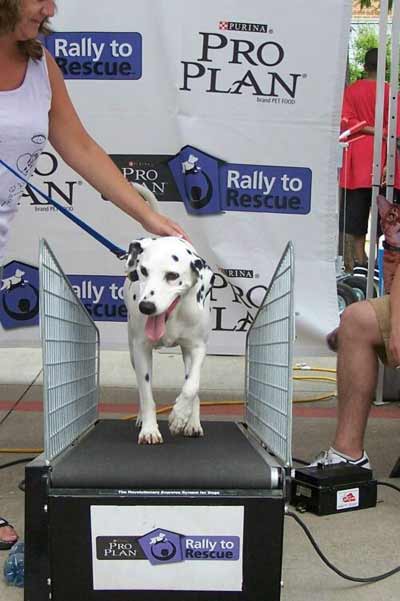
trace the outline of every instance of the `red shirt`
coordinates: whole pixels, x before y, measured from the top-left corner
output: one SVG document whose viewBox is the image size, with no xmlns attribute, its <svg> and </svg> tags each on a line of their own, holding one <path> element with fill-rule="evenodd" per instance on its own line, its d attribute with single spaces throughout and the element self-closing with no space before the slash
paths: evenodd
<svg viewBox="0 0 400 601">
<path fill-rule="evenodd" d="M 343 164 L 340 174 L 340 186 L 347 189 L 368 188 L 372 186 L 373 155 L 374 136 L 358 132 L 349 137 L 347 141 L 354 140 L 343 153 Z M 344 93 L 341 126 L 341 131 L 344 131 L 361 121 L 365 121 L 368 126 L 374 127 L 375 119 L 376 85 L 376 81 L 366 79 L 357 81 L 346 88 Z M 383 121 L 383 129 L 387 131 L 387 121 L 389 97 L 389 86 L 386 82 L 385 87 Z M 385 164 L 386 158 L 386 142 L 382 142 L 382 168 Z"/>
<path fill-rule="evenodd" d="M 400 151 L 397 147 L 397 143 L 396 144 L 395 157 L 395 161 L 394 184 L 394 188 L 400 189 Z M 400 137 L 400 92 L 398 96 L 397 111 L 397 125 L 396 138 L 399 139 Z"/>
</svg>

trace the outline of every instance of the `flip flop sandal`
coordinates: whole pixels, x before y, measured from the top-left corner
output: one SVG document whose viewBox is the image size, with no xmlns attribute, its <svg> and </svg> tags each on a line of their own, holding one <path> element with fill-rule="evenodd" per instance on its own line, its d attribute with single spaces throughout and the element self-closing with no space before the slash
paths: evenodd
<svg viewBox="0 0 400 601">
<path fill-rule="evenodd" d="M 8 550 L 18 541 L 18 537 L 14 540 L 9 542 L 2 540 L 0 536 L 0 550 Z M 8 521 L 3 518 L 0 518 L 0 529 L 6 526 L 10 526 L 11 528 L 15 528 Z"/>
</svg>

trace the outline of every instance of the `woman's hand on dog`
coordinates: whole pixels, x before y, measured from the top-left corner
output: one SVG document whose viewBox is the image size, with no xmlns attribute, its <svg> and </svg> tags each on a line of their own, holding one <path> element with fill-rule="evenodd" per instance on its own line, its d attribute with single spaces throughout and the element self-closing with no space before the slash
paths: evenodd
<svg viewBox="0 0 400 601">
<path fill-rule="evenodd" d="M 179 225 L 169 218 L 154 211 L 150 211 L 142 221 L 142 226 L 149 232 L 156 235 L 163 236 L 180 236 L 189 242 L 191 241 L 185 232 Z"/>
</svg>

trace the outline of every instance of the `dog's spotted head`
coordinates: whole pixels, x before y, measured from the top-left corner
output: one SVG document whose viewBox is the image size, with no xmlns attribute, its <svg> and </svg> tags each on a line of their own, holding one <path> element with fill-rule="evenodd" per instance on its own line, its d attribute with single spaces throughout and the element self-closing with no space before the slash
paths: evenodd
<svg viewBox="0 0 400 601">
<path fill-rule="evenodd" d="M 153 339 L 162 336 L 160 323 L 164 324 L 179 301 L 190 290 L 194 289 L 195 302 L 203 306 L 209 289 L 212 272 L 190 244 L 181 238 L 175 237 L 163 237 L 159 238 L 146 238 L 132 242 L 129 248 L 126 264 L 127 277 L 135 284 L 135 300 L 141 313 L 160 319 L 148 319 L 149 327 L 146 331 L 154 327 Z"/>
<path fill-rule="evenodd" d="M 400 248 L 400 206 L 389 202 L 384 196 L 378 195 L 378 206 L 382 230 L 384 234 L 386 242 L 392 246 Z"/>
<path fill-rule="evenodd" d="M 126 269 L 127 277 L 133 282 L 137 282 L 140 290 L 140 296 L 137 302 L 146 301 L 154 303 L 154 313 L 163 313 L 177 297 L 183 296 L 186 292 L 203 279 L 205 274 L 209 269 L 204 259 L 200 258 L 193 247 L 187 242 L 181 238 L 175 237 L 161 237 L 159 238 L 145 238 L 134 241 L 130 244 L 126 261 Z M 199 301 L 203 295 L 199 294 Z"/>
</svg>

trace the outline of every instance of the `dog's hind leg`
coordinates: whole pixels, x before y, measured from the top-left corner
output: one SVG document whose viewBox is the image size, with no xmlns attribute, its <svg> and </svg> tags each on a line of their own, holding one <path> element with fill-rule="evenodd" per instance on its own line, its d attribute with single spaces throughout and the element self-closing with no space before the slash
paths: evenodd
<svg viewBox="0 0 400 601">
<path fill-rule="evenodd" d="M 185 368 L 185 382 L 181 392 L 177 398 L 173 409 L 169 417 L 169 426 L 171 433 L 175 435 L 183 433 L 187 436 L 203 436 L 203 431 L 200 422 L 200 403 L 198 394 L 200 383 L 200 377 L 201 367 L 206 354 L 206 349 L 205 345 L 200 345 L 190 349 L 182 348 L 183 357 Z"/>
<path fill-rule="evenodd" d="M 157 422 L 155 404 L 152 391 L 152 348 L 138 344 L 133 344 L 132 354 L 133 364 L 135 369 L 139 394 L 140 404 L 140 417 L 138 416 L 139 423 L 141 423 L 141 427 L 138 439 L 139 444 L 157 444 L 163 442 L 162 436 L 159 430 Z"/>
</svg>

